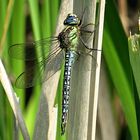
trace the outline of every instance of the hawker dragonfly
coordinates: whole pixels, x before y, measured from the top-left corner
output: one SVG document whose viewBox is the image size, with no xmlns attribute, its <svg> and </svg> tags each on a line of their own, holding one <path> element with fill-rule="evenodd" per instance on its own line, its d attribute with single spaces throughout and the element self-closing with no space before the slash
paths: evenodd
<svg viewBox="0 0 140 140">
<path fill-rule="evenodd" d="M 89 48 L 87 44 L 82 37 L 83 35 L 87 35 L 90 37 L 94 32 L 94 30 L 89 30 L 89 27 L 93 26 L 93 24 L 89 24 L 83 25 L 82 20 L 83 19 L 80 20 L 77 15 L 73 14 L 68 14 L 65 20 L 64 19 L 64 24 L 65 28 L 58 35 L 58 36 L 27 43 L 17 44 L 10 46 L 9 51 L 10 56 L 17 59 L 21 59 L 26 61 L 27 62 L 32 62 L 34 66 L 30 65 L 29 68 L 19 75 L 15 83 L 16 87 L 21 88 L 28 88 L 33 86 L 39 82 L 40 81 L 42 82 L 48 79 L 57 71 L 61 68 L 63 61 L 64 60 L 65 60 L 64 73 L 63 88 L 62 105 L 62 109 L 61 134 L 63 135 L 65 132 L 67 122 L 68 114 L 69 97 L 71 86 L 70 84 L 72 68 L 74 64 L 78 59 L 81 55 L 85 55 L 86 54 L 89 55 L 88 52 L 95 52 L 98 50 L 93 48 Z M 42 45 L 43 47 L 43 51 L 44 57 L 42 57 L 42 53 L 38 53 L 37 56 L 39 57 L 35 57 L 34 50 L 34 49 L 39 52 Z M 86 53 L 84 53 L 83 49 L 81 49 L 78 46 L 84 47 L 86 49 Z M 48 74 L 44 75 L 44 67 Z"/>
</svg>

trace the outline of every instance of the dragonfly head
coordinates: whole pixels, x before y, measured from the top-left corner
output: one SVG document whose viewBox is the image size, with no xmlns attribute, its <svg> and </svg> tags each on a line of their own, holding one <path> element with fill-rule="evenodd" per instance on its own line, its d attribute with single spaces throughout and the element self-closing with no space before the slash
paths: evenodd
<svg viewBox="0 0 140 140">
<path fill-rule="evenodd" d="M 68 14 L 66 19 L 64 21 L 64 25 L 74 26 L 77 25 L 79 26 L 81 24 L 81 20 L 76 16 L 78 15 L 72 14 Z"/>
</svg>

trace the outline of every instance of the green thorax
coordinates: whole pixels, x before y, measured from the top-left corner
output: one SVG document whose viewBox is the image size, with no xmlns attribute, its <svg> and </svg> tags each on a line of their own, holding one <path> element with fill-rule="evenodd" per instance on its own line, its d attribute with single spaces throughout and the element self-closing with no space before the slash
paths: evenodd
<svg viewBox="0 0 140 140">
<path fill-rule="evenodd" d="M 80 30 L 78 26 L 66 26 L 63 30 L 59 35 L 58 38 L 60 42 L 60 47 L 67 50 L 71 50 L 76 51 L 77 49 L 78 43 L 80 32 Z"/>
</svg>

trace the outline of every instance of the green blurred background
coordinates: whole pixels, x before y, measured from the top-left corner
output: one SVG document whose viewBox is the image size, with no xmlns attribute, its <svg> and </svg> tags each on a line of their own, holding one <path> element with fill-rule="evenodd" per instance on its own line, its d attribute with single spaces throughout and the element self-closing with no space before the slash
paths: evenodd
<svg viewBox="0 0 140 140">
<path fill-rule="evenodd" d="M 113 115 L 115 135 L 116 139 L 121 140 L 138 140 L 140 133 L 140 124 L 139 117 L 140 119 L 139 100 L 139 94 L 137 90 L 136 84 L 131 67 L 129 59 L 128 43 L 127 36 L 129 32 L 133 26 L 137 26 L 138 12 L 139 7 L 140 9 L 140 2 L 135 0 L 124 0 L 123 2 L 120 0 L 106 0 L 106 8 L 104 28 L 103 45 L 103 60 L 105 68 L 103 68 L 104 71 L 108 80 L 108 84 L 110 89 L 109 96 L 111 108 L 111 111 Z M 10 79 L 12 82 L 13 76 L 20 74 L 26 67 L 25 63 L 20 61 L 9 58 L 8 53 L 8 47 L 15 43 L 20 43 L 49 37 L 54 34 L 58 15 L 61 2 L 61 0 L 26 0 L 28 1 L 20 0 L 0 0 L 0 49 L 1 57 L 3 61 Z M 24 90 L 15 88 L 16 93 L 20 98 L 20 103 L 24 116 L 31 138 L 33 134 L 35 119 L 38 107 L 40 94 L 40 85 L 36 86 L 36 87 Z M 1 85 L 0 88 L 0 140 L 10 140 L 14 139 L 14 116 L 6 96 Z M 61 110 L 61 102 L 62 78 L 61 78 L 58 91 L 58 95 L 56 98 L 56 103 L 59 103 L 59 110 Z M 60 135 L 60 123 L 58 120 L 57 140 L 66 139 L 64 136 L 63 139 Z M 61 113 L 58 112 L 60 118 Z M 22 139 L 21 135 L 19 139 Z"/>
</svg>

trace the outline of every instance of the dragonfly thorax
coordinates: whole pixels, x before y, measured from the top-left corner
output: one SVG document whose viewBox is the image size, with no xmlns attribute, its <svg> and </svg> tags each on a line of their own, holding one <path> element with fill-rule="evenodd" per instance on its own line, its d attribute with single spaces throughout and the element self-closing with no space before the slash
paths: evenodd
<svg viewBox="0 0 140 140">
<path fill-rule="evenodd" d="M 77 26 L 68 26 L 58 35 L 58 39 L 60 43 L 60 47 L 63 49 L 67 49 L 68 51 L 68 49 L 75 50 L 77 49 L 78 42 L 80 31 L 79 27 Z"/>
</svg>

